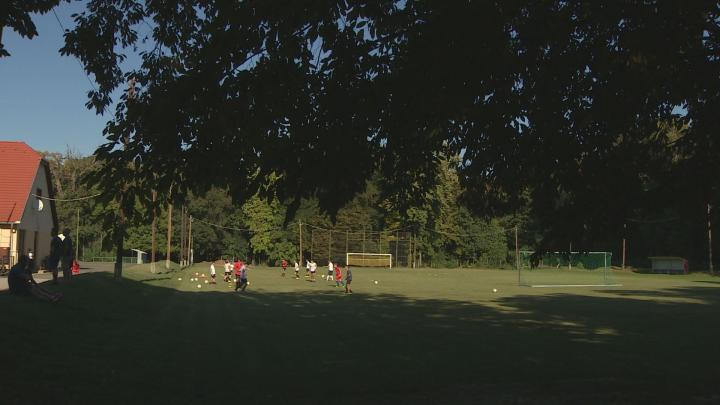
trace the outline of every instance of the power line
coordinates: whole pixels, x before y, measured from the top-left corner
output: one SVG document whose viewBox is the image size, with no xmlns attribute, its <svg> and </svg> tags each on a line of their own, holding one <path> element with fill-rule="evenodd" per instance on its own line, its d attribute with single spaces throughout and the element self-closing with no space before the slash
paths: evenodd
<svg viewBox="0 0 720 405">
<path fill-rule="evenodd" d="M 91 199 L 99 196 L 103 193 L 99 193 L 94 195 L 89 196 L 70 199 L 51 198 L 31 193 L 30 195 L 40 199 L 48 200 L 51 201 L 66 202 L 81 201 Z"/>
<path fill-rule="evenodd" d="M 97 92 L 97 89 L 87 73 L 82 63 L 79 59 L 75 57 L 74 59 L 75 59 L 81 68 L 83 73 L 93 89 L 93 90 Z M 65 34 L 66 30 L 63 25 L 58 16 L 54 8 L 52 10 L 53 14 L 61 29 L 63 35 Z"/>
</svg>

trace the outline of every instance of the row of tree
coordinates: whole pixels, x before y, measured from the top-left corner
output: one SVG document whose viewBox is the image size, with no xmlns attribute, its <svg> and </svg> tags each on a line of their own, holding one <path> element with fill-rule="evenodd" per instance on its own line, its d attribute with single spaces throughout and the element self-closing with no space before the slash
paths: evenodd
<svg viewBox="0 0 720 405">
<path fill-rule="evenodd" d="M 181 246 L 187 246 L 188 228 L 180 224 L 192 217 L 192 247 L 195 260 L 208 260 L 220 257 L 244 257 L 272 265 L 283 258 L 299 258 L 299 223 L 340 232 L 351 231 L 376 231 L 401 229 L 413 236 L 415 263 L 422 257 L 423 264 L 434 266 L 513 265 L 515 244 L 514 231 L 518 229 L 519 247 L 524 250 L 566 251 L 574 244 L 573 250 L 599 250 L 612 252 L 614 264 L 622 264 L 622 239 L 626 240 L 628 265 L 645 266 L 649 255 L 678 255 L 690 258 L 696 269 L 705 268 L 707 248 L 705 213 L 698 209 L 698 200 L 679 207 L 673 200 L 659 200 L 648 209 L 637 213 L 637 218 L 628 218 L 624 232 L 611 235 L 599 235 L 589 243 L 567 236 L 563 239 L 543 227 L 549 220 L 532 211 L 531 191 L 520 191 L 518 197 L 527 201 L 522 208 L 507 216 L 481 216 L 466 204 L 465 192 L 458 178 L 458 158 L 442 158 L 437 166 L 432 184 L 428 192 L 416 195 L 414 206 L 402 207 L 397 203 L 396 192 L 378 174 L 368 181 L 365 189 L 332 216 L 323 211 L 315 198 L 303 199 L 290 218 L 290 204 L 275 197 L 268 198 L 258 193 L 242 203 L 235 203 L 227 189 L 213 187 L 203 195 L 190 194 L 173 199 L 161 198 L 156 201 L 156 225 L 158 229 L 157 260 L 166 259 L 169 245 L 172 260 L 177 261 L 188 257 L 187 250 L 180 252 Z M 117 206 L 113 203 L 101 204 L 101 197 L 71 202 L 58 202 L 57 207 L 60 224 L 75 229 L 79 224 L 81 257 L 114 256 L 113 228 L 106 223 L 117 218 Z M 118 193 L 117 188 L 101 189 L 89 186 L 86 180 L 100 168 L 93 157 L 83 157 L 69 150 L 64 154 L 46 152 L 45 157 L 50 163 L 56 197 L 63 199 Z M 123 246 L 152 252 L 153 211 L 138 202 L 129 218 Z M 309 227 L 305 227 L 304 257 L 310 257 Z M 173 210 L 169 219 L 170 203 L 183 208 Z M 168 225 L 171 227 L 169 244 L 165 240 Z M 674 128 L 667 137 L 677 136 Z M 562 203 L 562 195 L 557 195 L 558 204 Z M 609 196 L 597 195 L 599 200 Z M 587 226 L 579 221 L 577 227 Z"/>
</svg>

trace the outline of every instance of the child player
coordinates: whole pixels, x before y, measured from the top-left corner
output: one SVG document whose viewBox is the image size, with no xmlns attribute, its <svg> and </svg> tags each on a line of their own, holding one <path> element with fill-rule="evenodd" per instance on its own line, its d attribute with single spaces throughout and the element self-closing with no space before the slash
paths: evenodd
<svg viewBox="0 0 720 405">
<path fill-rule="evenodd" d="M 225 282 L 229 282 L 230 281 L 231 273 L 231 266 L 228 260 L 226 259 L 225 258 L 224 265 L 224 280 Z"/>
<path fill-rule="evenodd" d="M 236 291 L 241 287 L 240 284 L 240 279 L 242 268 L 244 265 L 242 261 L 239 261 L 236 257 L 233 267 L 235 279 L 235 291 Z"/>
<path fill-rule="evenodd" d="M 295 279 L 299 279 L 299 274 L 300 266 L 298 262 L 296 261 L 295 260 L 294 265 Z"/>
<path fill-rule="evenodd" d="M 244 292 L 248 284 L 248 269 L 247 265 L 243 264 L 241 268 L 240 275 L 240 288 L 242 292 Z"/>
<path fill-rule="evenodd" d="M 282 271 L 281 276 L 284 277 L 285 277 L 286 273 L 286 269 L 288 264 L 286 260 L 284 259 L 282 259 L 281 263 Z"/>
<path fill-rule="evenodd" d="M 341 266 L 337 263 L 335 263 L 335 267 L 334 269 L 335 275 L 336 287 L 340 287 L 342 284 L 342 275 L 340 267 Z"/>
<path fill-rule="evenodd" d="M 328 265 L 328 272 L 326 277 L 326 281 L 332 281 L 334 268 L 333 264 L 331 260 L 329 260 Z"/>
<path fill-rule="evenodd" d="M 210 266 L 210 273 L 211 279 L 210 283 L 212 284 L 216 284 L 216 270 L 214 264 L 214 262 L 212 262 Z"/>
<path fill-rule="evenodd" d="M 352 280 L 352 272 L 349 266 L 346 265 L 345 289 L 345 291 L 346 295 L 347 293 L 352 294 L 351 284 Z"/>
</svg>

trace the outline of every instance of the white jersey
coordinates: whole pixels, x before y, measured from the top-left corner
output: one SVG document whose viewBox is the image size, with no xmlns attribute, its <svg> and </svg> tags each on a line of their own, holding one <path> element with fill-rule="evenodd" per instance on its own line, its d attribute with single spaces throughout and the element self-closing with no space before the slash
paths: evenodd
<svg viewBox="0 0 720 405">
<path fill-rule="evenodd" d="M 330 260 L 328 266 L 328 271 L 331 272 L 334 270 L 334 267 L 332 262 Z"/>
<path fill-rule="evenodd" d="M 298 272 L 300 268 L 299 264 L 296 261 L 294 264 L 294 268 L 296 272 Z"/>
<path fill-rule="evenodd" d="M 214 264 L 215 263 L 211 263 L 210 270 L 210 274 L 214 276 L 215 274 L 216 276 L 216 270 Z"/>
<path fill-rule="evenodd" d="M 310 265 L 310 270 L 311 272 L 315 272 L 317 267 L 317 264 L 315 262 L 311 262 Z"/>
<path fill-rule="evenodd" d="M 229 262 L 226 262 L 224 265 L 224 270 L 226 273 L 230 273 L 231 271 L 231 266 Z"/>
</svg>

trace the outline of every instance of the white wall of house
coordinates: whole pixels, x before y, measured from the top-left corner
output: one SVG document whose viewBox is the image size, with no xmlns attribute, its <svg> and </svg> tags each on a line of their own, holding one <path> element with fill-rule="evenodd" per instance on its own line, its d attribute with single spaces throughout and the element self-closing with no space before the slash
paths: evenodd
<svg viewBox="0 0 720 405">
<path fill-rule="evenodd" d="M 11 231 L 10 224 L 0 224 L 0 248 L 8 248 L 10 257 L 10 261 L 9 266 L 17 262 L 17 256 L 16 252 L 17 242 L 17 233 L 14 233 Z M 0 254 L 5 255 L 5 249 L 0 249 Z M 16 223 L 12 227 L 17 228 Z"/>
<path fill-rule="evenodd" d="M 21 222 L 18 226 L 18 240 L 16 246 L 21 254 L 27 254 L 30 248 L 35 252 L 35 261 L 39 264 L 45 256 L 49 255 L 50 251 L 50 242 L 53 225 L 52 211 L 49 200 L 43 200 L 43 209 L 38 212 L 38 199 L 30 195 L 26 203 Z M 48 182 L 45 169 L 41 163 L 38 167 L 32 188 L 28 190 L 28 194 L 37 194 L 47 197 L 49 195 Z"/>
</svg>

